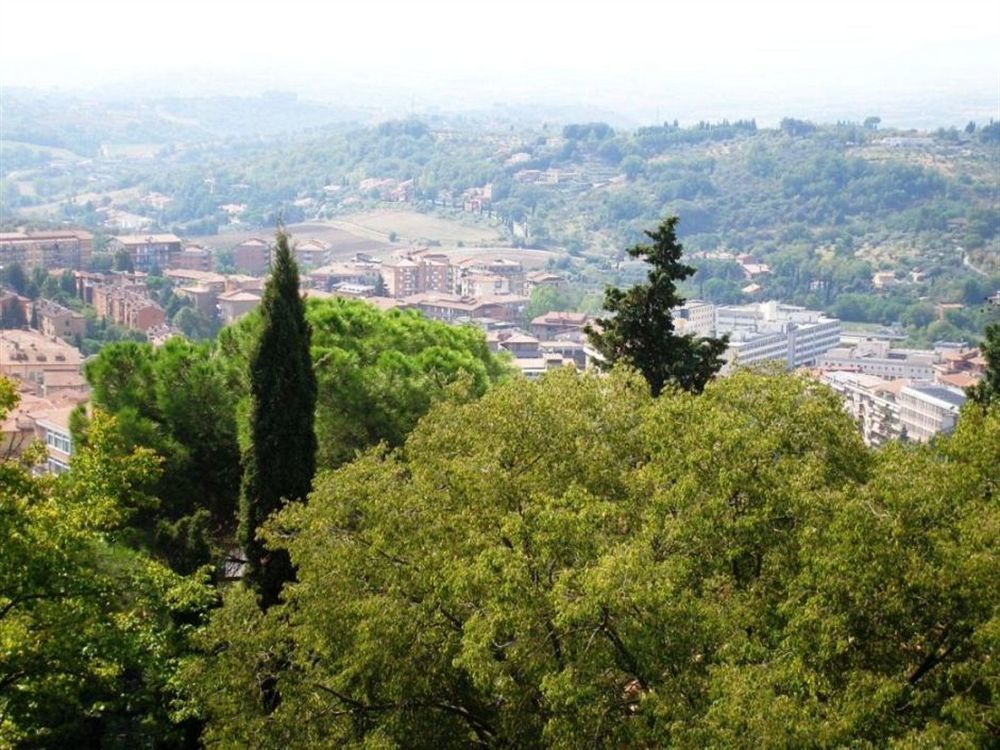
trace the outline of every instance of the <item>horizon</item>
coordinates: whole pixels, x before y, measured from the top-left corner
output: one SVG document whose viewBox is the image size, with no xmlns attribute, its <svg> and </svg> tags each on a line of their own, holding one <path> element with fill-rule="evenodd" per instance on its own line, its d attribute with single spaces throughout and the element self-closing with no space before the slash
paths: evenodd
<svg viewBox="0 0 1000 750">
<path fill-rule="evenodd" d="M 944 13 L 928 2 L 869 7 L 859 2 L 800 4 L 776 1 L 750 7 L 725 1 L 694 8 L 648 8 L 634 0 L 617 4 L 612 12 L 603 6 L 513 2 L 492 17 L 449 0 L 410 5 L 382 1 L 359 7 L 328 9 L 297 0 L 282 5 L 288 41 L 273 41 L 275 21 L 267 3 L 147 3 L 142 10 L 166 52 L 150 54 L 150 38 L 133 20 L 135 8 L 114 0 L 84 6 L 52 1 L 20 5 L 6 0 L 0 3 L 0 88 L 8 92 L 20 88 L 116 98 L 231 95 L 252 96 L 271 90 L 293 91 L 306 100 L 365 108 L 388 115 L 475 111 L 538 106 L 607 111 L 614 124 L 632 126 L 671 121 L 755 118 L 765 126 L 787 115 L 827 122 L 878 115 L 888 127 L 934 127 L 1000 116 L 1000 6 L 978 0 L 962 0 Z M 22 30 L 47 24 L 45 46 Z M 647 40 L 636 35 L 637 29 L 664 29 Z"/>
</svg>

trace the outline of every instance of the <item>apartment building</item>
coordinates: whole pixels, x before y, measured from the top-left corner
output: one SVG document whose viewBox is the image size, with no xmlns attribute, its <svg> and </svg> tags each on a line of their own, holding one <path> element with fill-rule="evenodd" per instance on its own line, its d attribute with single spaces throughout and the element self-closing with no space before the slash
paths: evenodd
<svg viewBox="0 0 1000 750">
<path fill-rule="evenodd" d="M 710 337 L 715 335 L 715 305 L 699 300 L 689 300 L 681 306 L 672 310 L 676 333 L 680 335 L 693 335 L 701 337 Z"/>
<path fill-rule="evenodd" d="M 255 291 L 239 289 L 219 294 L 217 300 L 219 315 L 222 323 L 226 325 L 231 324 L 254 309 L 260 304 L 262 297 L 260 293 Z"/>
<path fill-rule="evenodd" d="M 39 331 L 44 335 L 50 337 L 57 337 L 70 340 L 77 336 L 83 336 L 86 331 L 86 321 L 82 314 L 46 299 L 39 299 L 34 304 L 34 310 L 38 320 Z"/>
<path fill-rule="evenodd" d="M 327 243 L 317 239 L 309 239 L 304 241 L 295 243 L 293 247 L 295 257 L 298 264 L 303 267 L 308 268 L 318 268 L 328 263 L 330 246 Z"/>
<path fill-rule="evenodd" d="M 470 258 L 459 262 L 457 266 L 458 270 L 456 284 L 460 287 L 462 278 L 467 275 L 488 278 L 501 279 L 503 293 L 522 295 L 526 293 L 526 275 L 523 266 L 520 262 L 504 258 Z"/>
<path fill-rule="evenodd" d="M 272 244 L 266 240 L 259 238 L 251 238 L 233 247 L 232 250 L 235 268 L 238 272 L 258 276 L 266 274 L 270 269 L 270 263 Z"/>
<path fill-rule="evenodd" d="M 168 268 L 174 264 L 174 259 L 181 254 L 181 241 L 175 234 L 150 234 L 148 235 L 121 235 L 113 237 L 110 241 L 108 247 L 109 252 L 116 253 L 123 251 L 127 252 L 135 270 L 147 272 L 154 268 Z"/>
<path fill-rule="evenodd" d="M 118 325 L 141 331 L 147 331 L 151 328 L 165 324 L 166 312 L 145 293 L 129 286 L 113 284 L 98 284 L 92 288 L 92 303 L 98 316 L 106 319 Z"/>
<path fill-rule="evenodd" d="M 0 265 L 18 263 L 27 271 L 40 267 L 45 269 L 60 268 L 78 270 L 85 268 L 90 260 L 93 244 L 93 237 L 89 232 L 78 230 L 66 231 L 11 232 L 0 233 Z"/>
<path fill-rule="evenodd" d="M 446 254 L 425 250 L 412 251 L 383 262 L 381 266 L 381 274 L 389 295 L 395 297 L 408 297 L 416 294 L 431 293 L 450 294 L 454 292 L 455 284 L 455 270 Z"/>
<path fill-rule="evenodd" d="M 530 328 L 532 334 L 542 340 L 565 339 L 578 340 L 582 339 L 584 327 L 592 321 L 592 317 L 584 313 L 558 311 L 552 311 L 536 317 L 532 320 Z"/>
<path fill-rule="evenodd" d="M 44 335 L 35 331 L 18 329 L 0 331 L 0 375 L 15 379 L 33 387 L 37 391 L 41 391 L 46 381 L 46 377 L 56 373 L 79 374 L 82 360 L 79 350 L 61 339 Z"/>
<path fill-rule="evenodd" d="M 878 376 L 846 371 L 832 371 L 821 374 L 820 379 L 840 395 L 846 411 L 856 420 L 866 445 L 878 446 L 903 435 L 904 431 L 900 418 L 900 407 L 898 399 L 900 389 L 908 384 L 907 380 L 890 381 Z"/>
<path fill-rule="evenodd" d="M 960 409 L 966 398 L 964 392 L 954 388 L 932 384 L 912 384 L 901 389 L 899 397 L 899 420 L 908 440 L 927 443 L 935 434 L 951 432 L 954 428 Z"/>
<path fill-rule="evenodd" d="M 468 321 L 487 318 L 499 321 L 514 322 L 519 318 L 528 302 L 527 298 L 514 295 L 501 295 L 475 299 L 452 294 L 428 292 L 403 298 L 402 307 L 419 310 L 431 318 L 447 322 L 463 320 Z"/>
<path fill-rule="evenodd" d="M 200 245 L 195 244 L 191 244 L 186 246 L 178 253 L 170 259 L 169 263 L 171 268 L 180 269 L 187 269 L 207 272 L 212 270 L 213 264 L 213 255 L 210 250 Z"/>
</svg>

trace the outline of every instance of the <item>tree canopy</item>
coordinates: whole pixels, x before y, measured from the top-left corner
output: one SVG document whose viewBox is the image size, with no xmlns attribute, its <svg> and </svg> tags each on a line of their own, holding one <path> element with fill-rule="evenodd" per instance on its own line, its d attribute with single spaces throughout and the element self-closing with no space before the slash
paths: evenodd
<svg viewBox="0 0 1000 750">
<path fill-rule="evenodd" d="M 638 375 L 617 370 L 606 377 L 559 371 L 534 384 L 518 379 L 494 388 L 478 401 L 437 405 L 398 450 L 372 449 L 355 462 L 319 477 L 308 505 L 290 505 L 264 531 L 270 544 L 286 544 L 299 571 L 284 604 L 263 615 L 240 589 L 231 590 L 199 642 L 207 657 L 189 661 L 185 674 L 212 746 L 486 747 L 986 747 L 1000 725 L 996 652 L 1000 453 L 1000 411 L 974 409 L 964 414 L 957 433 L 930 446 L 896 446 L 875 454 L 863 446 L 832 391 L 798 376 L 743 373 L 709 383 L 701 396 L 668 389 L 656 400 Z M 270 713 L 255 694 L 263 653 L 278 654 L 291 666 L 278 677 L 282 703 Z"/>
</svg>

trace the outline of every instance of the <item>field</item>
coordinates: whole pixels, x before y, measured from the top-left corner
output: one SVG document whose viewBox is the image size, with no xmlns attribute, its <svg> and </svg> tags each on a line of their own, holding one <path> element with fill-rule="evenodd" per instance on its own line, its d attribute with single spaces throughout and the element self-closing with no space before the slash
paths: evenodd
<svg viewBox="0 0 1000 750">
<path fill-rule="evenodd" d="M 504 241 L 501 231 L 494 227 L 400 209 L 384 209 L 350 216 L 334 224 L 349 231 L 386 240 L 391 232 L 396 232 L 399 241 L 427 242 L 436 241 L 444 245 L 455 245 L 460 242 L 467 245 L 499 244 Z"/>
</svg>

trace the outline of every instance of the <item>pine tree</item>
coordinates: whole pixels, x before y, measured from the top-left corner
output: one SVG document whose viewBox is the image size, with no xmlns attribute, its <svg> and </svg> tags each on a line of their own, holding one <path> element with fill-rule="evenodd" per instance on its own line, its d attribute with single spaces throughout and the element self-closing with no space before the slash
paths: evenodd
<svg viewBox="0 0 1000 750">
<path fill-rule="evenodd" d="M 677 292 L 675 283 L 693 274 L 696 269 L 681 262 L 683 248 L 676 238 L 677 217 L 669 217 L 654 231 L 644 233 L 653 241 L 652 245 L 638 244 L 628 250 L 629 256 L 646 260 L 652 267 L 648 274 L 648 283 L 634 286 L 627 290 L 609 287 L 605 291 L 604 309 L 613 313 L 613 317 L 597 319 L 595 326 L 586 329 L 590 341 L 604 358 L 603 366 L 609 368 L 620 361 L 639 369 L 649 384 L 653 395 L 657 397 L 667 384 L 673 383 L 686 390 L 698 393 L 722 365 L 721 356 L 727 346 L 727 338 L 698 338 L 692 335 L 680 336 L 674 333 L 672 310 L 685 302 Z"/>
<path fill-rule="evenodd" d="M 310 490 L 315 468 L 316 439 L 314 429 L 316 385 L 310 354 L 310 330 L 305 318 L 305 306 L 300 294 L 298 270 L 291 253 L 287 234 L 279 228 L 272 271 L 266 285 L 261 307 L 261 331 L 250 360 L 250 445 L 244 456 L 244 469 L 240 513 L 239 539 L 247 558 L 246 582 L 257 592 L 263 610 L 277 602 L 284 583 L 294 578 L 294 571 L 286 551 L 268 549 L 257 537 L 258 528 L 271 514 L 289 502 L 304 501 Z"/>
</svg>

